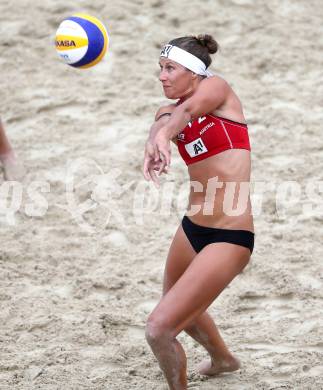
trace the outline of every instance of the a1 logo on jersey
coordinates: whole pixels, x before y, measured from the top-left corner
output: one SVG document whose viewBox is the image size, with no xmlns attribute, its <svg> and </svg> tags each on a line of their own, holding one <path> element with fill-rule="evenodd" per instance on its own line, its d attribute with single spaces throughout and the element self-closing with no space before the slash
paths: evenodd
<svg viewBox="0 0 323 390">
<path fill-rule="evenodd" d="M 187 152 L 192 158 L 207 152 L 208 150 L 204 144 L 201 138 L 199 138 L 187 144 L 186 143 L 185 148 Z"/>
</svg>

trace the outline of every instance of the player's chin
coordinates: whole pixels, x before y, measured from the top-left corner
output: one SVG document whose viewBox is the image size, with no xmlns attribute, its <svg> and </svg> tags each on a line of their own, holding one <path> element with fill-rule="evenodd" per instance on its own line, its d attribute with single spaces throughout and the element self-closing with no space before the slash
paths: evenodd
<svg viewBox="0 0 323 390">
<path fill-rule="evenodd" d="M 167 97 L 169 99 L 175 99 L 177 98 L 176 94 L 168 89 L 164 89 L 164 93 L 165 97 Z"/>
</svg>

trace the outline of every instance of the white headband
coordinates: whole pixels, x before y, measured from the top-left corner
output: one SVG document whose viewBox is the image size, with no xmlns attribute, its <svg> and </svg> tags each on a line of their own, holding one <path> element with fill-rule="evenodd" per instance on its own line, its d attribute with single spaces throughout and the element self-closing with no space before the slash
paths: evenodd
<svg viewBox="0 0 323 390">
<path fill-rule="evenodd" d="M 160 57 L 165 57 L 169 59 L 174 61 L 190 70 L 196 74 L 209 77 L 213 75 L 210 71 L 206 70 L 206 66 L 203 61 L 202 61 L 197 57 L 190 53 L 176 46 L 171 45 L 167 43 L 163 48 L 161 52 Z"/>
</svg>

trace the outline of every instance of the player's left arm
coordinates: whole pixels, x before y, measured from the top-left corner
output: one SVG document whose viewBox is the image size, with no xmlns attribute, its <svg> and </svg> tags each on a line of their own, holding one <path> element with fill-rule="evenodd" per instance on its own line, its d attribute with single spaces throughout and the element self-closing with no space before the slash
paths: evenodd
<svg viewBox="0 0 323 390">
<path fill-rule="evenodd" d="M 173 139 L 187 124 L 190 121 L 206 114 L 213 112 L 224 104 L 230 91 L 230 87 L 225 80 L 217 76 L 204 79 L 201 81 L 193 95 L 175 108 L 166 124 L 161 129 L 169 139 Z"/>
</svg>

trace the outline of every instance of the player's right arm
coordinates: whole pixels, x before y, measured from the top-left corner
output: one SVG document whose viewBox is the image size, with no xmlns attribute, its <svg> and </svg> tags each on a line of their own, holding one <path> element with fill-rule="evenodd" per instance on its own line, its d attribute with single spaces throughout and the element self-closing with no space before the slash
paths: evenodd
<svg viewBox="0 0 323 390">
<path fill-rule="evenodd" d="M 166 106 L 160 107 L 156 113 L 155 117 L 155 121 L 151 127 L 148 140 L 153 141 L 155 136 L 160 129 L 161 128 L 168 122 L 172 113 L 175 108 L 175 104 L 171 104 Z"/>
<path fill-rule="evenodd" d="M 176 106 L 172 104 L 170 105 L 164 106 L 158 109 L 155 116 L 155 120 L 153 124 L 150 129 L 149 136 L 146 142 L 144 160 L 143 173 L 146 180 L 152 180 L 158 187 L 159 182 L 155 171 L 158 171 L 159 176 L 162 172 L 167 173 L 165 170 L 160 170 L 159 168 L 161 164 L 160 156 L 157 149 L 154 144 L 154 139 L 159 130 L 167 123 L 172 113 Z M 173 141 L 176 143 L 176 140 Z"/>
</svg>

